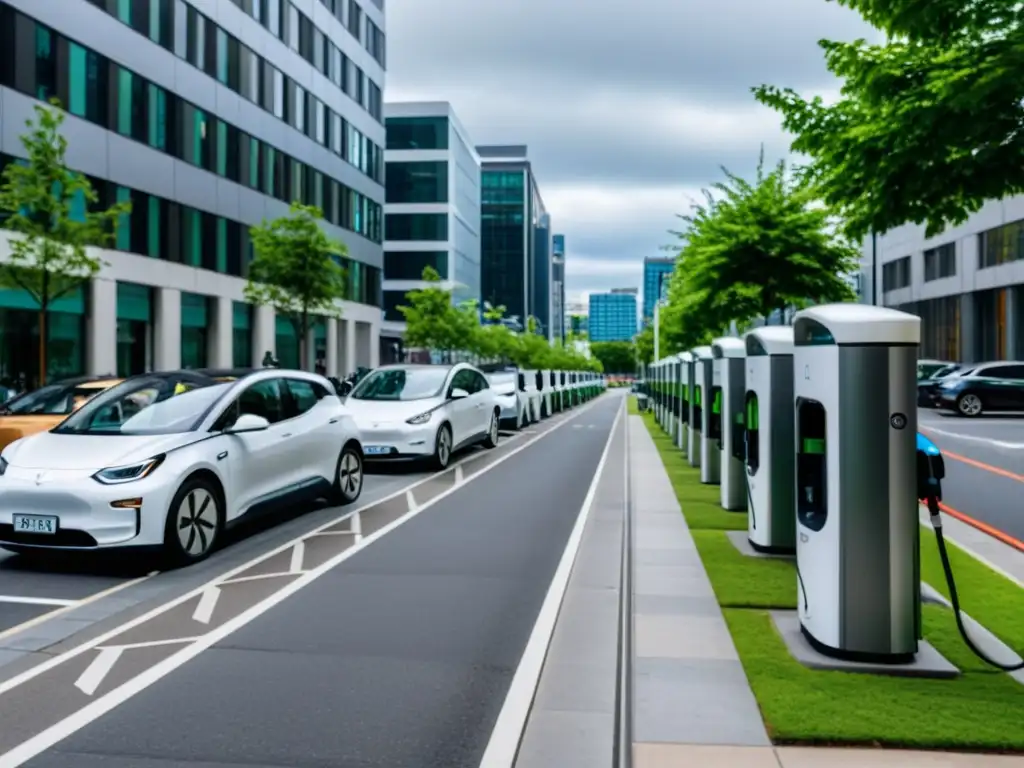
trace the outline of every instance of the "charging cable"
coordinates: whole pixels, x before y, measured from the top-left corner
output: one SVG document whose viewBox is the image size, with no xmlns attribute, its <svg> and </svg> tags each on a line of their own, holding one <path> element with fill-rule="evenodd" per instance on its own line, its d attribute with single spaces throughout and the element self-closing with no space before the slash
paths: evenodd
<svg viewBox="0 0 1024 768">
<path fill-rule="evenodd" d="M 965 643 L 974 654 L 983 661 L 996 668 L 1006 672 L 1012 672 L 1024 670 L 1024 661 L 1011 665 L 1004 664 L 993 659 L 975 643 L 968 632 L 962 617 L 959 598 L 954 576 L 948 555 L 947 547 L 944 537 L 938 494 L 931 493 L 925 500 L 930 514 L 930 521 L 936 536 L 937 544 L 957 627 Z"/>
</svg>

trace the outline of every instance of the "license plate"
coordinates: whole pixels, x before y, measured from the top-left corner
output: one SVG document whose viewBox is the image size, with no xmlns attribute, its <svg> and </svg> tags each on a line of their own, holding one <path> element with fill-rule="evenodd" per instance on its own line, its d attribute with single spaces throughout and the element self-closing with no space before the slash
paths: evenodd
<svg viewBox="0 0 1024 768">
<path fill-rule="evenodd" d="M 45 534 L 52 535 L 57 534 L 59 517 L 53 516 L 27 515 L 15 514 L 13 517 L 13 524 L 14 532 L 19 533 Z"/>
<path fill-rule="evenodd" d="M 385 455 L 391 452 L 391 446 L 364 446 L 364 455 Z"/>
</svg>

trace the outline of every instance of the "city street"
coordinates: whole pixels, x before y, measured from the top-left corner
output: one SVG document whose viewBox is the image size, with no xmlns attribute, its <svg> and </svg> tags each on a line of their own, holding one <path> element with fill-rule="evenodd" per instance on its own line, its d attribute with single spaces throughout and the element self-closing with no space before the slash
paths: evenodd
<svg viewBox="0 0 1024 768">
<path fill-rule="evenodd" d="M 93 604 L 124 603 L 132 594 L 166 582 L 162 592 L 81 629 L 76 635 L 0 667 L 0 765 L 65 766 L 369 766 L 404 768 L 411 765 L 478 766 L 578 516 L 592 502 L 597 473 L 624 400 L 609 395 L 504 440 L 495 451 L 476 451 L 445 472 L 412 478 L 392 473 L 370 479 L 357 510 L 321 510 L 242 540 L 213 557 L 194 578 L 191 569 L 149 577 Z M 37 573 L 25 583 L 58 590 L 64 577 Z M 97 590 L 116 588 L 115 576 L 89 577 Z"/>
<path fill-rule="evenodd" d="M 1024 418 L 1020 416 L 997 416 L 967 419 L 941 411 L 919 408 L 919 428 L 941 448 L 946 458 L 947 480 L 943 483 L 944 501 L 951 513 L 964 515 L 1000 534 L 1024 543 Z"/>
</svg>

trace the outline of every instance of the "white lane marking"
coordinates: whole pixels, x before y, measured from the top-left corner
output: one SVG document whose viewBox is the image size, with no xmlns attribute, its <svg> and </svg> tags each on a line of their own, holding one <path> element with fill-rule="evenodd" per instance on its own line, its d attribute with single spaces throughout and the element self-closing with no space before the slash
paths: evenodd
<svg viewBox="0 0 1024 768">
<path fill-rule="evenodd" d="M 102 648 L 98 655 L 75 682 L 75 686 L 87 695 L 92 696 L 123 653 L 123 649 L 119 647 Z"/>
<path fill-rule="evenodd" d="M 354 542 L 357 544 L 362 541 L 362 535 L 361 514 L 358 512 L 351 517 L 350 524 L 350 530 L 354 537 Z M 457 469 L 462 468 L 457 465 Z"/>
<path fill-rule="evenodd" d="M 303 563 L 305 552 L 305 546 L 304 541 L 299 541 L 293 546 L 291 553 L 289 569 L 290 573 L 298 573 L 303 571 Z"/>
<path fill-rule="evenodd" d="M 455 469 L 454 478 L 454 483 L 456 486 L 460 485 L 465 482 L 465 477 L 463 469 L 461 465 L 457 465 Z"/>
<path fill-rule="evenodd" d="M 1013 450 L 1019 450 L 1024 449 L 1024 443 L 1015 443 L 991 438 L 974 436 L 923 425 L 919 425 L 919 430 L 927 432 L 931 432 L 951 438 L 965 441 L 981 443 L 1001 448 Z"/>
<path fill-rule="evenodd" d="M 209 586 L 202 594 L 194 612 L 192 618 L 199 623 L 209 624 L 222 591 L 216 586 Z"/>
<path fill-rule="evenodd" d="M 66 607 L 78 604 L 78 600 L 71 600 L 24 596 L 6 595 L 0 595 L 0 603 Z"/>
<path fill-rule="evenodd" d="M 406 501 L 408 506 L 408 510 L 412 512 L 418 509 L 418 505 L 416 500 L 411 489 L 406 492 Z"/>
<path fill-rule="evenodd" d="M 41 623 L 55 619 L 79 607 L 87 605 L 112 595 L 122 590 L 145 581 L 160 573 L 157 571 L 153 571 L 145 576 L 140 577 L 121 583 L 69 605 L 41 615 L 35 618 L 0 632 L 0 640 L 10 637 L 27 630 Z"/>
<path fill-rule="evenodd" d="M 277 578 L 294 577 L 306 572 L 303 571 L 298 573 L 288 572 L 265 573 L 239 577 L 226 580 L 219 583 L 220 587 L 230 585 Z M 317 536 L 332 534 L 341 532 L 324 532 Z"/>
<path fill-rule="evenodd" d="M 480 764 L 481 768 L 512 768 L 515 764 L 520 742 L 528 719 L 562 603 L 582 540 L 583 534 L 624 408 L 624 400 L 618 410 L 593 478 L 550 585 L 496 721 Z"/>
<path fill-rule="evenodd" d="M 442 500 L 456 492 L 457 488 L 453 486 L 439 494 L 414 511 L 409 512 L 365 537 L 362 541 L 313 569 L 269 597 L 204 635 L 197 642 L 184 648 L 6 753 L 0 755 L 0 768 L 15 768 L 53 746 L 133 697 L 217 643 L 239 630 L 340 564 Z M 52 659 L 0 684 L 0 695 L 72 658 L 100 646 L 128 630 L 164 613 L 201 592 L 201 587 Z M 598 400 L 487 465 L 474 475 L 473 479 L 480 477 L 554 432 L 602 401 Z M 287 544 L 259 558 L 258 563 L 289 548 Z M 251 561 L 230 573 L 239 573 L 253 566 Z M 399 491 L 366 507 L 372 506 L 403 493 Z M 336 525 L 343 517 L 324 524 L 324 528 Z"/>
<path fill-rule="evenodd" d="M 102 647 L 98 650 L 114 649 L 127 650 L 140 649 L 191 643 L 197 641 L 201 636 L 179 638 L 149 641 L 120 645 Z"/>
</svg>

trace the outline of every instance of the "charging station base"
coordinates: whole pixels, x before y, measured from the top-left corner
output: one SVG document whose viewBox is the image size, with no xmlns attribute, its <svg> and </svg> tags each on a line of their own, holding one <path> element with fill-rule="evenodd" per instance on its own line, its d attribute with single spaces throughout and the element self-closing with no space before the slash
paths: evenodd
<svg viewBox="0 0 1024 768">
<path fill-rule="evenodd" d="M 757 549 L 750 543 L 747 530 L 732 530 L 726 532 L 727 537 L 741 554 L 750 557 L 793 560 L 795 557 L 795 552 L 782 552 L 762 551 Z"/>
<path fill-rule="evenodd" d="M 919 650 L 913 662 L 902 664 L 867 663 L 848 661 L 828 656 L 813 648 L 801 631 L 799 618 L 796 611 L 770 611 L 771 617 L 790 654 L 800 663 L 811 669 L 894 676 L 950 679 L 958 677 L 961 672 L 932 646 L 923 640 L 919 642 Z"/>
</svg>

